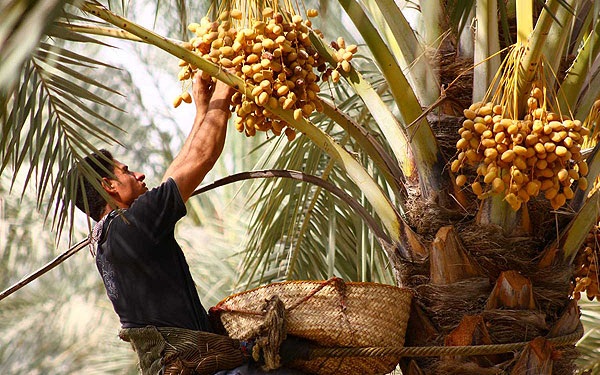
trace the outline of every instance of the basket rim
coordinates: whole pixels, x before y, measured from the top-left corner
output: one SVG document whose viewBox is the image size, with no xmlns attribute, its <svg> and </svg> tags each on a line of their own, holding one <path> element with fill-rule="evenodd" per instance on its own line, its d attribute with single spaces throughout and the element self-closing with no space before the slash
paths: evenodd
<svg viewBox="0 0 600 375">
<path fill-rule="evenodd" d="M 212 309 L 218 310 L 230 300 L 246 294 L 254 292 L 258 290 L 280 285 L 299 284 L 315 284 L 332 283 L 341 281 L 348 286 L 374 286 L 386 289 L 393 289 L 410 295 L 411 299 L 415 294 L 414 290 L 410 288 L 393 285 L 374 282 L 366 282 L 346 281 L 338 277 L 333 277 L 333 278 L 321 280 L 288 280 L 279 282 L 275 282 L 267 284 L 233 294 L 226 297 L 217 303 Z"/>
</svg>

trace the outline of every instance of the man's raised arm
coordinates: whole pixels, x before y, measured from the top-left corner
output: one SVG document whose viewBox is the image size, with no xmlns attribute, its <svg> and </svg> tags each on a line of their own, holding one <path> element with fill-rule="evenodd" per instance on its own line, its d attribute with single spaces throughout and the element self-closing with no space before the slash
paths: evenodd
<svg viewBox="0 0 600 375">
<path fill-rule="evenodd" d="M 230 113 L 229 106 L 234 89 L 219 81 L 214 84 L 209 80 L 202 80 L 201 73 L 197 72 L 194 77 L 193 86 L 193 96 L 197 111 L 193 126 L 182 148 L 165 173 L 162 181 L 166 181 L 169 177 L 173 178 L 177 185 L 184 202 L 186 202 L 190 196 L 214 165 L 222 152 L 226 134 L 226 127 Z"/>
</svg>

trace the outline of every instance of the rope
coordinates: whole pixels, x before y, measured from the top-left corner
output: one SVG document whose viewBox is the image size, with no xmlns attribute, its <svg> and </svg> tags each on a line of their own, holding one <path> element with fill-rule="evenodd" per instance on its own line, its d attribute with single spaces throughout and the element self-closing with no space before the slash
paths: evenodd
<svg viewBox="0 0 600 375">
<path fill-rule="evenodd" d="M 261 361 L 264 363 L 260 368 L 264 371 L 269 371 L 281 367 L 281 359 L 279 355 L 280 347 L 286 336 L 285 304 L 275 295 L 267 299 L 262 309 L 265 313 L 262 324 L 259 326 L 257 332 L 250 336 L 254 339 L 254 346 L 252 350 L 252 356 L 256 362 Z"/>
<path fill-rule="evenodd" d="M 392 355 L 406 357 L 429 357 L 449 355 L 485 355 L 509 352 L 519 350 L 526 346 L 529 342 L 484 345 L 468 346 L 441 346 L 419 347 L 344 347 L 318 348 L 311 348 L 310 353 L 310 358 L 327 357 L 379 357 Z M 576 343 L 583 335 L 583 327 L 580 322 L 576 331 L 567 335 L 551 338 L 546 339 L 556 346 L 567 346 Z"/>
</svg>

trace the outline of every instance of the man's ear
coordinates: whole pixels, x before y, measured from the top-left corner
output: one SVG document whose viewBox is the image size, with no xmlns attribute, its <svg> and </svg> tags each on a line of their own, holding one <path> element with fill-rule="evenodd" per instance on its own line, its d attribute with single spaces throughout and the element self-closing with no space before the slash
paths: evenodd
<svg viewBox="0 0 600 375">
<path fill-rule="evenodd" d="M 105 177 L 102 178 L 102 182 L 101 184 L 105 191 L 109 193 L 114 192 L 115 190 L 111 181 L 111 180 Z"/>
</svg>

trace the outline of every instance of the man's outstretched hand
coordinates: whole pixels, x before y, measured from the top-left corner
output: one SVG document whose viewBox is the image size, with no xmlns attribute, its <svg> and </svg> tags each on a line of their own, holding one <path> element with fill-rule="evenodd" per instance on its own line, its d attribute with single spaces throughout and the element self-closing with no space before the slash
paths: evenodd
<svg viewBox="0 0 600 375">
<path fill-rule="evenodd" d="M 218 80 L 214 82 L 211 76 L 202 73 L 201 71 L 197 71 L 193 80 L 193 97 L 197 110 L 197 114 L 203 118 L 209 109 L 214 109 L 229 110 L 230 100 L 235 91 L 232 87 Z"/>
<path fill-rule="evenodd" d="M 212 93 L 214 86 L 210 76 L 206 79 L 202 78 L 203 74 L 199 71 L 194 75 L 193 84 L 192 95 L 196 108 L 197 114 L 203 118 L 207 112 Z"/>
</svg>

